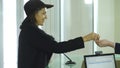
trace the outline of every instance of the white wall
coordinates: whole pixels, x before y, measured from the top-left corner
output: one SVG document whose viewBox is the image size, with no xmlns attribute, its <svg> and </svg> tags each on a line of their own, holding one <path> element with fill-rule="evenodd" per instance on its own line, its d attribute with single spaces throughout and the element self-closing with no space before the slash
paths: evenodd
<svg viewBox="0 0 120 68">
<path fill-rule="evenodd" d="M 114 5 L 115 3 L 115 9 L 114 7 L 115 11 L 115 40 L 116 42 L 120 42 L 120 29 L 119 31 L 120 27 L 120 0 L 113 0 L 115 1 Z"/>
<path fill-rule="evenodd" d="M 114 41 L 115 37 L 115 30 L 114 32 L 115 27 L 114 24 L 115 26 L 114 22 L 115 24 L 115 19 L 114 14 L 115 16 L 114 11 L 115 13 L 114 8 L 114 0 L 98 0 L 98 23 L 97 27 L 98 25 L 97 29 L 99 29 L 97 31 L 100 35 L 101 39 L 107 39 L 111 41 Z M 114 49 L 110 47 L 107 47 L 103 48 L 97 47 L 97 50 L 100 50 L 104 52 L 102 53 L 109 53 L 114 52 Z"/>
<path fill-rule="evenodd" d="M 23 9 L 24 4 L 24 0 L 16 0 L 17 2 L 16 1 L 17 5 L 16 7 L 18 8 L 16 9 L 17 15 L 17 19 L 16 17 L 17 21 L 17 36 L 19 36 L 20 28 L 20 26 L 24 18 L 24 7 Z"/>
<path fill-rule="evenodd" d="M 3 22 L 2 18 L 3 19 L 2 17 L 3 15 L 2 12 L 3 14 L 2 9 L 2 0 L 0 0 L 0 68 L 3 68 L 3 35 L 2 31 L 3 33 L 3 27 L 2 29 L 3 26 L 2 27 L 3 24 L 2 20 Z"/>
</svg>

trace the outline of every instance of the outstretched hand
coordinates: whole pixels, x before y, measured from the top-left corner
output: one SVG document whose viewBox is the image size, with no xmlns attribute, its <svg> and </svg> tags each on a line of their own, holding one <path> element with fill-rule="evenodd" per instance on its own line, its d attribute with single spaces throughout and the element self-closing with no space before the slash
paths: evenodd
<svg viewBox="0 0 120 68">
<path fill-rule="evenodd" d="M 84 36 L 83 38 L 84 42 L 90 41 L 91 40 L 98 41 L 100 37 L 99 34 L 93 33 L 93 32 L 89 34 Z"/>
<path fill-rule="evenodd" d="M 104 47 L 109 46 L 114 48 L 114 42 L 109 41 L 105 39 L 101 40 L 95 41 L 98 46 L 100 47 Z"/>
</svg>

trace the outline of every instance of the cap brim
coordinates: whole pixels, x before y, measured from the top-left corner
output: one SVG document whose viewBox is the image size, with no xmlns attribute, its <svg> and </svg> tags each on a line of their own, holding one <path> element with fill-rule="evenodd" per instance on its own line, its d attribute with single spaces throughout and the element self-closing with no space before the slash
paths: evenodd
<svg viewBox="0 0 120 68">
<path fill-rule="evenodd" d="M 51 8 L 55 5 L 48 4 L 45 4 L 45 7 L 47 8 Z"/>
</svg>

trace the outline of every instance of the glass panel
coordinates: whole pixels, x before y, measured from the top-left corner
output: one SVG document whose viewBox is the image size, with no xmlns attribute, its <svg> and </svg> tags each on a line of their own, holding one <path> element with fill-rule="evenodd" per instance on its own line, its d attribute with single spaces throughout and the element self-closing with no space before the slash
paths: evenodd
<svg viewBox="0 0 120 68">
<path fill-rule="evenodd" d="M 107 39 L 114 42 L 120 42 L 120 31 L 118 30 L 119 28 L 120 22 L 120 18 L 119 20 L 120 16 L 120 6 L 119 8 L 120 4 L 120 0 L 93 0 L 95 1 L 94 4 L 94 8 L 98 8 L 96 9 L 94 9 L 94 15 L 97 15 L 93 17 L 95 18 L 94 19 L 96 23 L 95 27 L 96 26 L 97 26 L 96 28 L 96 32 L 100 34 L 102 40 L 103 39 Z M 96 50 L 100 50 L 104 52 L 102 53 L 114 53 L 114 48 L 109 47 L 99 48 L 101 47 L 96 47 Z M 120 59 L 120 55 L 115 55 L 117 63 Z M 117 64 L 118 66 L 118 63 Z"/>
<path fill-rule="evenodd" d="M 115 17 L 114 19 L 115 15 L 114 13 L 115 11 L 114 10 L 115 0 L 98 0 L 98 5 L 97 3 L 98 8 L 97 6 L 98 9 L 96 9 L 97 11 L 98 18 L 97 16 L 98 20 L 97 18 L 97 31 L 100 35 L 102 40 L 103 39 L 111 39 L 109 40 L 114 41 L 115 31 L 114 33 L 115 26 L 114 21 L 115 23 Z M 113 52 L 113 48 L 101 48 L 97 47 L 97 50 L 100 50 L 104 52 L 105 53 L 109 53 Z"/>
<path fill-rule="evenodd" d="M 62 30 L 63 32 L 63 40 L 67 40 L 78 37 L 83 36 L 91 32 L 93 32 L 93 14 L 91 13 L 93 13 L 92 9 L 93 11 L 92 7 L 92 3 L 85 3 L 90 0 L 83 1 L 85 0 L 64 0 L 64 3 L 61 3 L 62 6 L 62 4 L 65 5 L 61 8 L 63 8 L 62 11 L 63 9 L 62 13 L 63 12 L 62 16 L 64 17 L 61 17 L 63 21 L 62 20 L 63 24 L 60 26 L 63 26 L 64 29 Z M 86 42 L 85 44 L 85 48 L 77 50 L 67 53 L 65 54 L 67 55 L 75 62 L 77 63 L 72 67 L 75 68 L 81 68 L 83 60 L 83 56 L 87 54 L 93 54 L 93 43 L 92 41 L 90 42 Z M 69 60 L 63 55 L 62 54 L 63 60 L 62 58 L 63 63 L 61 64 L 62 66 L 62 68 L 71 68 L 68 66 L 64 64 Z"/>
</svg>

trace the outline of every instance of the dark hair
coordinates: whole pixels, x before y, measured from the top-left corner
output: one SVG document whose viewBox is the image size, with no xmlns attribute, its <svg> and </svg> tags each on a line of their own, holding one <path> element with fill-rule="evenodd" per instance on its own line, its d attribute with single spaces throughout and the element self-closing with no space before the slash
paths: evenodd
<svg viewBox="0 0 120 68">
<path fill-rule="evenodd" d="M 35 14 L 40 10 L 41 10 L 40 8 L 39 10 L 35 10 L 32 14 L 28 15 L 28 19 L 29 18 L 31 22 L 35 23 L 36 21 Z"/>
</svg>

